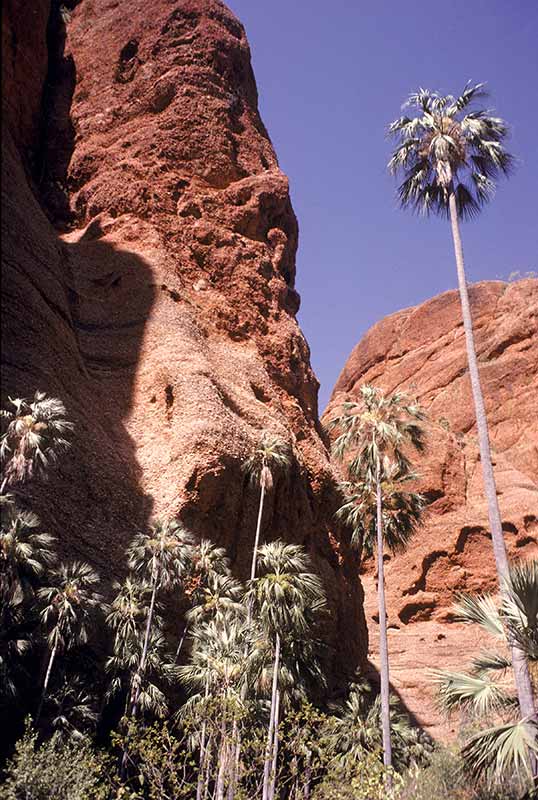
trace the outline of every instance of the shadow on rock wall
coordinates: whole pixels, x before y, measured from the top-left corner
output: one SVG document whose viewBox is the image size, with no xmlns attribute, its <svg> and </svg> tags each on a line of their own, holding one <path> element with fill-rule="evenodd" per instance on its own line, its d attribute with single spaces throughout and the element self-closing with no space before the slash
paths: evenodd
<svg viewBox="0 0 538 800">
<path fill-rule="evenodd" d="M 103 239 L 99 222 L 93 224 L 77 242 L 62 243 L 45 219 L 23 181 L 16 181 L 3 198 L 2 333 L 2 402 L 9 397 L 31 397 L 37 388 L 61 399 L 75 425 L 71 448 L 45 485 L 37 483 L 15 489 L 41 517 L 45 527 L 58 538 L 61 557 L 68 554 L 87 559 L 102 571 L 105 581 L 124 573 L 123 552 L 134 531 L 144 525 L 152 513 L 152 500 L 144 495 L 139 485 L 140 471 L 135 455 L 135 446 L 123 423 L 131 408 L 131 396 L 144 336 L 144 326 L 155 297 L 150 268 L 143 259 Z M 20 179 L 22 170 L 15 168 L 15 173 Z"/>
</svg>

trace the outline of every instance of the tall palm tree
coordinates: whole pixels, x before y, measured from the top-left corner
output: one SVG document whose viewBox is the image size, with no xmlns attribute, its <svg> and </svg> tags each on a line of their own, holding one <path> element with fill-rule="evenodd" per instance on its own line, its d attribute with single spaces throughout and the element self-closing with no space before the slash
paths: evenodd
<svg viewBox="0 0 538 800">
<path fill-rule="evenodd" d="M 189 703 L 189 709 L 196 707 L 202 718 L 199 743 L 200 752 L 197 791 L 197 800 L 202 798 L 206 781 L 206 773 L 210 756 L 207 736 L 208 712 L 215 711 L 214 703 L 217 703 L 219 718 L 217 723 L 219 743 L 217 761 L 217 774 L 215 782 L 215 800 L 223 800 L 227 777 L 229 785 L 235 781 L 234 763 L 236 752 L 234 729 L 237 717 L 237 711 L 243 704 L 243 685 L 247 679 L 245 667 L 245 652 L 248 648 L 251 626 L 245 622 L 244 616 L 232 612 L 210 621 L 200 622 L 192 628 L 190 636 L 192 644 L 190 662 L 178 668 L 180 678 L 186 686 L 199 692 Z M 210 697 L 213 701 L 213 709 L 209 708 Z"/>
<path fill-rule="evenodd" d="M 151 587 L 146 583 L 141 582 L 134 576 L 127 576 L 123 582 L 114 584 L 116 594 L 111 604 L 106 620 L 114 635 L 112 654 L 106 659 L 105 670 L 110 676 L 110 681 L 107 691 L 107 700 L 121 694 L 125 699 L 125 715 L 130 709 L 130 705 L 137 689 L 139 694 L 138 702 L 141 709 L 158 717 L 163 717 L 167 710 L 166 697 L 156 683 L 168 683 L 173 677 L 173 662 L 169 655 L 162 631 L 163 623 L 158 602 L 154 604 L 152 626 L 148 644 L 146 664 L 143 674 L 138 671 L 145 637 L 151 592 Z"/>
<path fill-rule="evenodd" d="M 0 461 L 4 462 L 3 479 L 0 488 L 2 494 L 8 484 L 27 480 L 35 474 L 43 478 L 50 464 L 56 462 L 59 454 L 65 451 L 71 444 L 63 437 L 74 428 L 73 424 L 66 419 L 66 409 L 59 399 L 48 397 L 44 392 L 36 391 L 32 402 L 18 398 L 8 398 L 14 410 L 0 409 L 0 418 L 4 421 L 5 429 L 0 438 Z"/>
<path fill-rule="evenodd" d="M 274 800 L 276 789 L 276 774 L 278 747 L 278 731 L 281 696 L 279 682 L 283 640 L 287 643 L 308 633 L 315 617 L 325 607 L 325 595 L 320 579 L 311 571 L 311 562 L 302 547 L 277 541 L 260 547 L 258 555 L 262 574 L 250 582 L 247 602 L 260 626 L 272 643 L 273 659 L 270 715 L 264 764 L 263 800 Z"/>
<path fill-rule="evenodd" d="M 362 495 L 366 491 L 366 503 L 362 499 L 362 508 L 370 508 L 370 520 L 366 515 L 363 531 L 369 534 L 372 530 L 371 507 L 370 503 L 371 491 L 375 485 L 375 528 L 377 555 L 380 640 L 381 708 L 384 765 L 388 767 L 392 766 L 392 751 L 390 727 L 390 699 L 389 665 L 383 555 L 384 545 L 383 482 L 390 482 L 397 475 L 403 476 L 412 471 L 407 452 L 410 448 L 421 451 L 424 446 L 423 410 L 400 391 L 388 396 L 371 385 L 362 385 L 358 401 L 344 403 L 341 412 L 330 420 L 329 428 L 339 431 L 334 443 L 334 454 L 341 459 L 349 457 L 348 470 L 351 476 L 359 479 Z M 406 518 L 410 534 L 418 522 L 412 515 L 402 514 L 401 518 Z M 341 513 L 353 517 L 354 511 L 349 508 Z M 391 521 L 390 529 L 394 538 L 394 526 Z M 402 528 L 401 538 L 407 536 Z"/>
<path fill-rule="evenodd" d="M 256 573 L 256 564 L 258 552 L 263 514 L 265 494 L 273 489 L 274 473 L 278 471 L 287 471 L 291 463 L 291 454 L 290 447 L 284 439 L 267 431 L 263 431 L 259 441 L 253 452 L 244 464 L 244 470 L 249 477 L 252 483 L 260 487 L 260 495 L 256 530 L 251 562 L 250 580 L 254 580 Z"/>
<path fill-rule="evenodd" d="M 129 567 L 150 587 L 151 594 L 144 638 L 139 664 L 134 682 L 134 692 L 131 703 L 131 716 L 136 716 L 141 686 L 146 665 L 157 598 L 163 592 L 179 589 L 190 568 L 194 543 L 192 535 L 182 527 L 178 520 L 156 520 L 147 532 L 142 532 L 137 535 L 128 549 L 127 554 Z"/>
<path fill-rule="evenodd" d="M 496 640 L 501 649 L 483 651 L 473 659 L 470 672 L 435 670 L 433 674 L 439 687 L 441 703 L 448 713 L 456 709 L 470 712 L 482 729 L 470 737 L 461 752 L 476 775 L 486 774 L 491 778 L 524 775 L 535 786 L 538 778 L 535 768 L 537 751 L 536 736 L 537 724 L 533 717 L 522 716 L 515 698 L 507 688 L 504 676 L 511 666 L 510 643 L 516 641 L 533 666 L 538 668 L 538 559 L 518 562 L 511 568 L 506 589 L 499 600 L 491 595 L 461 595 L 455 609 L 458 620 L 467 624 L 477 625 Z"/>
<path fill-rule="evenodd" d="M 480 454 L 496 568 L 502 590 L 509 576 L 509 567 L 497 497 L 491 454 L 488 426 L 478 366 L 459 224 L 459 220 L 475 216 L 494 195 L 497 179 L 510 174 L 514 159 L 504 148 L 509 126 L 486 109 L 472 109 L 475 102 L 487 97 L 483 84 L 468 83 L 459 97 L 443 96 L 436 92 L 420 89 L 409 97 L 404 106 L 418 111 L 413 117 L 406 114 L 390 124 L 388 133 L 399 141 L 387 167 L 394 174 L 402 173 L 403 179 L 398 191 L 401 205 L 423 214 L 435 213 L 450 217 L 457 270 L 459 290 L 465 334 L 468 364 L 475 410 Z M 512 659 L 522 716 L 531 717 L 536 713 L 528 667 L 521 649 L 514 646 Z"/>
<path fill-rule="evenodd" d="M 99 576 L 87 563 L 75 561 L 71 563 L 63 563 L 48 573 L 52 581 L 50 586 L 40 588 L 37 593 L 44 606 L 41 612 L 41 620 L 48 633 L 49 657 L 39 706 L 35 721 L 39 719 L 47 692 L 51 674 L 56 657 L 61 653 L 87 641 L 88 637 L 88 626 L 92 609 L 103 607 L 103 598 L 96 590 L 95 586 L 101 582 Z"/>
<path fill-rule="evenodd" d="M 191 597 L 196 602 L 186 614 L 184 637 L 193 624 L 196 632 L 201 625 L 208 622 L 225 623 L 235 620 L 238 624 L 245 618 L 246 610 L 242 601 L 244 592 L 243 586 L 229 574 L 212 570 L 214 566 L 229 569 L 229 563 L 227 559 L 216 565 L 212 558 L 204 574 L 199 574 L 199 582 Z M 228 797 L 233 798 L 234 794 L 240 755 L 241 739 L 237 721 L 234 717 L 232 721 L 232 745 L 235 749 L 235 759 L 230 759 L 228 789 Z M 206 759 L 206 755 L 204 751 L 205 743 L 205 727 L 200 750 L 200 761 L 198 793 L 201 791 L 203 770 L 203 764 Z M 241 686 L 241 707 L 247 696 L 247 684 L 245 679 Z M 245 655 L 248 651 L 248 641 L 244 636 Z M 194 642 L 198 639 L 195 633 Z"/>
</svg>

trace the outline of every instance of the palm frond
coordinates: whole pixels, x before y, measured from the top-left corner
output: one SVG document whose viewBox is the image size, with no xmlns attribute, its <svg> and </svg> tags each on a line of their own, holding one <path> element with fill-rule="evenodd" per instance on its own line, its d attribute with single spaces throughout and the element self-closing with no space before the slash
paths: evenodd
<svg viewBox="0 0 538 800">
<path fill-rule="evenodd" d="M 479 716 L 487 716 L 492 713 L 511 706 L 513 701 L 499 686 L 486 675 L 474 675 L 446 670 L 432 670 L 430 673 L 439 690 L 439 701 L 442 708 L 449 713 L 456 709 L 467 709 Z"/>
<path fill-rule="evenodd" d="M 530 559 L 516 563 L 511 567 L 508 585 L 509 591 L 504 597 L 501 607 L 501 612 L 503 620 L 508 627 L 511 635 L 520 645 L 530 659 L 538 660 L 538 559 Z"/>
<path fill-rule="evenodd" d="M 462 754 L 476 777 L 487 775 L 498 777 L 509 775 L 526 775 L 530 781 L 532 775 L 530 757 L 531 752 L 538 753 L 538 747 L 536 741 L 536 725 L 528 721 L 518 721 L 493 727 L 474 735 L 463 747 Z"/>
<path fill-rule="evenodd" d="M 454 605 L 455 619 L 468 624 L 478 624 L 486 631 L 497 638 L 504 640 L 505 633 L 501 618 L 494 597 L 490 595 L 482 595 L 474 596 L 466 594 L 459 594 L 457 603 Z"/>
<path fill-rule="evenodd" d="M 483 651 L 471 661 L 473 671 L 477 674 L 480 675 L 487 672 L 499 672 L 503 673 L 512 666 L 511 660 L 506 656 L 497 652 Z"/>
</svg>

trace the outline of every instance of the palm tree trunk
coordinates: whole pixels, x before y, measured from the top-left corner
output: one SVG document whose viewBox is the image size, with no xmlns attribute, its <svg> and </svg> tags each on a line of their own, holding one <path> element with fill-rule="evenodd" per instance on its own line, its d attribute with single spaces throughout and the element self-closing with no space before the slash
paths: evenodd
<svg viewBox="0 0 538 800">
<path fill-rule="evenodd" d="M 36 716 L 36 725 L 38 721 L 39 721 L 47 691 L 53 665 L 56 655 L 57 651 L 58 637 L 56 633 L 54 646 L 53 646 L 49 660 L 43 685 L 43 687 L 39 705 Z"/>
<path fill-rule="evenodd" d="M 476 355 L 472 318 L 466 281 L 463 252 L 460 234 L 455 194 L 451 187 L 449 198 L 450 218 L 457 270 L 459 290 L 465 334 L 468 364 L 474 403 L 480 453 L 494 555 L 501 592 L 505 591 L 506 582 L 509 576 L 509 566 L 500 513 L 497 498 L 496 484 L 493 469 L 487 420 Z M 534 719 L 536 715 L 529 669 L 524 652 L 511 642 L 511 655 L 520 709 L 522 718 Z M 533 768 L 536 773 L 536 759 L 532 757 Z"/>
<path fill-rule="evenodd" d="M 308 749 L 305 761 L 304 781 L 303 790 L 303 800 L 309 800 L 310 796 L 311 770 L 311 751 Z"/>
<path fill-rule="evenodd" d="M 257 523 L 254 546 L 252 557 L 250 579 L 254 580 L 256 574 L 257 554 L 259 543 L 264 504 L 265 492 L 265 484 L 262 482 L 260 493 L 259 509 L 258 514 Z"/>
<path fill-rule="evenodd" d="M 224 796 L 224 792 L 226 769 L 227 763 L 228 747 L 227 740 L 226 721 L 224 716 L 222 723 L 221 730 L 221 742 L 219 750 L 219 766 L 215 794 L 215 800 L 223 800 Z"/>
<path fill-rule="evenodd" d="M 257 559 L 263 513 L 265 493 L 265 485 L 262 480 L 261 486 L 259 506 L 256 531 L 251 563 L 250 579 L 254 580 L 256 573 Z M 249 601 L 247 609 L 247 624 L 251 622 L 252 616 L 252 601 Z"/>
<path fill-rule="evenodd" d="M 390 724 L 390 705 L 389 696 L 390 690 L 386 608 L 384 578 L 384 564 L 383 555 L 384 545 L 382 511 L 381 470 L 378 456 L 376 466 L 376 500 L 377 516 L 376 520 L 377 538 L 378 586 L 378 596 L 380 649 L 381 701 L 381 718 L 382 728 L 383 762 L 386 767 L 392 767 L 392 754 Z M 387 785 L 390 786 L 390 775 L 387 779 Z"/>
<path fill-rule="evenodd" d="M 241 748 L 240 735 L 238 727 L 237 719 L 233 719 L 232 729 L 230 751 L 229 780 L 227 794 L 227 800 L 234 800 L 237 780 L 240 752 Z"/>
<path fill-rule="evenodd" d="M 212 754 L 212 748 L 213 744 L 212 741 L 213 737 L 211 733 L 208 738 L 206 747 L 205 752 L 205 758 L 206 762 L 204 772 L 203 781 L 203 785 L 202 800 L 207 800 L 209 793 L 209 787 L 211 766 Z"/>
<path fill-rule="evenodd" d="M 273 671 L 271 707 L 264 766 L 264 772 L 262 800 L 269 800 L 270 776 L 274 738 L 274 729 L 276 705 L 276 700 L 278 688 L 278 676 L 280 657 L 280 638 L 277 632 L 275 642 L 275 647 Z"/>
<path fill-rule="evenodd" d="M 206 757 L 206 725 L 205 712 L 204 715 L 204 720 L 202 724 L 200 746 L 199 765 L 197 785 L 196 800 L 201 800 L 204 782 L 204 769 Z M 205 692 L 204 696 L 207 701 L 209 686 L 208 680 L 206 677 L 205 688 Z"/>
<path fill-rule="evenodd" d="M 189 630 L 189 624 L 185 623 L 179 643 L 177 648 L 175 657 L 176 661 L 181 651 L 187 634 Z"/>
<path fill-rule="evenodd" d="M 279 723 L 280 701 L 280 692 L 277 688 L 274 721 L 273 752 L 270 781 L 269 794 L 269 800 L 274 800 L 276 788 L 277 770 L 278 747 L 279 743 Z"/>
</svg>

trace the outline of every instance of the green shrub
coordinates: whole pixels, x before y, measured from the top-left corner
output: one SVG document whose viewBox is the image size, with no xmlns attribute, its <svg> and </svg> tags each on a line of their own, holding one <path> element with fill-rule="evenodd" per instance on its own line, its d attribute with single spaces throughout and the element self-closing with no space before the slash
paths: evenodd
<svg viewBox="0 0 538 800">
<path fill-rule="evenodd" d="M 173 800 L 184 800 L 195 797 L 196 784 L 192 777 L 197 764 L 188 745 L 188 734 L 183 730 L 177 737 L 167 723 L 157 723 L 147 728 L 132 721 L 125 736 L 114 735 L 113 740 L 119 751 L 127 747 L 129 777 L 128 782 L 133 798 L 145 797 L 149 800 L 161 800 L 161 798 L 173 798 Z"/>
<path fill-rule="evenodd" d="M 381 761 L 379 753 L 365 751 L 363 758 L 355 760 L 352 765 L 346 760 L 340 760 L 336 759 L 327 771 L 327 775 L 316 788 L 312 796 L 313 800 L 396 800 L 401 779 L 395 773 L 391 773 L 393 786 L 391 792 L 386 788 L 387 772 Z"/>
<path fill-rule="evenodd" d="M 457 750 L 439 746 L 431 756 L 429 766 L 421 768 L 415 767 L 407 772 L 403 779 L 403 785 L 396 800 L 519 800 L 524 797 L 524 791 L 516 778 L 514 781 L 506 780 L 495 785 L 485 780 L 475 782 L 468 771 L 468 767 Z"/>
<path fill-rule="evenodd" d="M 25 734 L 16 744 L 15 753 L 5 770 L 3 784 L 0 788 L 0 800 L 108 800 L 112 798 L 127 798 L 121 789 L 115 792 L 112 782 L 115 770 L 107 758 L 95 752 L 89 743 L 84 740 L 66 742 L 61 740 L 57 734 L 42 744 L 38 745 L 38 735 L 27 722 Z"/>
</svg>

